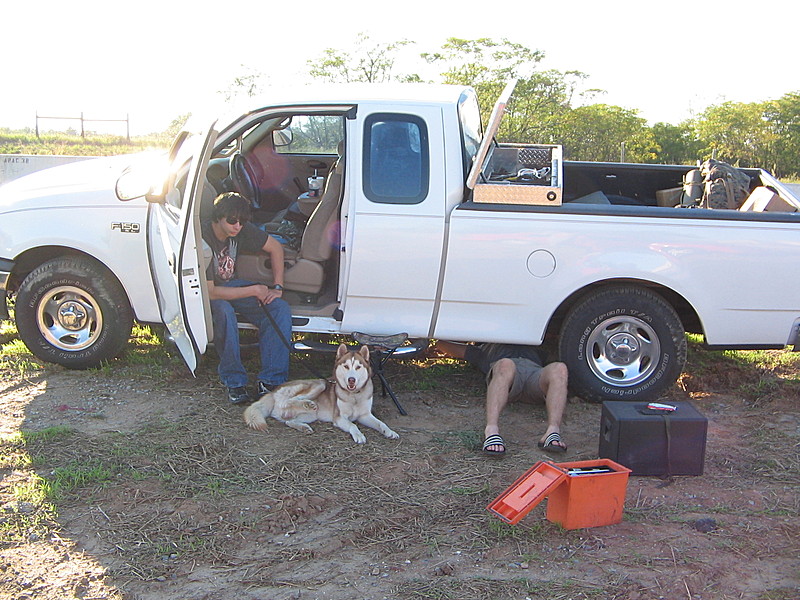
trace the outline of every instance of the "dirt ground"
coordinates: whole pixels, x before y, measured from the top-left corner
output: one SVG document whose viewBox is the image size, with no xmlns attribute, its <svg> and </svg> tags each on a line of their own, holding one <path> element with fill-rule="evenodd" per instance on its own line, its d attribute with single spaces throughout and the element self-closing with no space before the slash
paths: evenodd
<svg viewBox="0 0 800 600">
<path fill-rule="evenodd" d="M 792 374 L 737 367 L 733 375 L 709 369 L 701 376 L 684 375 L 668 399 L 689 400 L 709 419 L 704 475 L 693 477 L 630 477 L 621 524 L 567 531 L 545 519 L 546 500 L 516 526 L 503 524 L 485 506 L 536 461 L 553 458 L 535 448 L 543 429 L 543 408 L 512 405 L 503 419 L 508 456 L 495 461 L 480 454 L 483 403 L 481 378 L 470 369 L 437 372 L 435 364 L 403 362 L 391 365 L 390 376 L 409 415 L 401 417 L 389 398 L 376 395 L 375 412 L 402 436 L 391 441 L 368 429 L 363 447 L 329 424 L 316 424 L 314 434 L 305 435 L 272 420 L 267 434 L 246 429 L 240 407 L 229 406 L 209 367 L 195 380 L 180 369 L 150 377 L 123 369 L 73 372 L 50 366 L 33 374 L 4 369 L 0 381 L 0 477 L 0 598 L 20 600 L 107 599 L 153 600 L 416 599 L 732 599 L 795 600 L 800 597 L 800 528 L 798 524 L 800 448 L 799 393 Z M 570 450 L 556 462 L 597 458 L 601 406 L 572 398 L 563 431 Z M 20 484 L 26 481 L 64 481 L 65 472 L 73 479 L 54 500 L 20 499 Z M 743 387 L 742 376 L 770 385 Z M 293 377 L 308 376 L 293 363 Z"/>
</svg>

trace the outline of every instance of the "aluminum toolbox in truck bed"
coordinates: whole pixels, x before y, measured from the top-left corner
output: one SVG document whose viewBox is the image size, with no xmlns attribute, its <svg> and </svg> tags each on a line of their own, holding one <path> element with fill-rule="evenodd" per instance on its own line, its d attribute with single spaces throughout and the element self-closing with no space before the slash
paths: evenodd
<svg viewBox="0 0 800 600">
<path fill-rule="evenodd" d="M 514 146 L 500 146 L 494 149 L 483 172 L 484 181 L 475 185 L 473 198 L 474 202 L 483 202 L 509 204 L 549 205 L 560 205 L 562 201 L 563 178 L 562 169 L 562 147 L 558 145 L 516 145 Z"/>
</svg>

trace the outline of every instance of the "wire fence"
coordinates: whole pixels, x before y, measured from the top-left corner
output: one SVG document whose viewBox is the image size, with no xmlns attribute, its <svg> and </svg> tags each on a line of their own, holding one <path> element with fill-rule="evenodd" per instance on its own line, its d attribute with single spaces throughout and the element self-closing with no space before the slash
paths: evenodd
<svg viewBox="0 0 800 600">
<path fill-rule="evenodd" d="M 130 120 L 128 115 L 123 119 L 90 119 L 85 117 L 83 112 L 81 112 L 79 117 L 47 116 L 39 115 L 37 110 L 36 115 L 36 134 L 37 140 L 40 136 L 39 123 L 40 119 L 67 120 L 80 121 L 80 136 L 85 139 L 86 135 L 85 123 L 104 122 L 116 122 L 125 123 L 126 129 L 126 138 L 129 143 L 130 141 Z"/>
</svg>

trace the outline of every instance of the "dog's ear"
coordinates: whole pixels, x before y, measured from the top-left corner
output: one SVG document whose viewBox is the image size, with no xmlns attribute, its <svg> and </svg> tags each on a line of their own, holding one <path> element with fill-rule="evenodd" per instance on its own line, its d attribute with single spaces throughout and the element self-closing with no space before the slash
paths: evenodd
<svg viewBox="0 0 800 600">
<path fill-rule="evenodd" d="M 358 352 L 365 360 L 369 360 L 369 347 L 366 345 L 362 345 Z"/>
<path fill-rule="evenodd" d="M 348 352 L 348 347 L 343 343 L 342 342 L 338 348 L 336 358 L 338 359 Z"/>
</svg>

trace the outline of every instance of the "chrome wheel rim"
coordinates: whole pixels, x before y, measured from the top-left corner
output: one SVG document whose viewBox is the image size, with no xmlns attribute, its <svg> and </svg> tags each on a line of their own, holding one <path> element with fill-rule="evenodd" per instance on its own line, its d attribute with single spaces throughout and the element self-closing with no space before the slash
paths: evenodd
<svg viewBox="0 0 800 600">
<path fill-rule="evenodd" d="M 60 286 L 49 291 L 40 301 L 36 315 L 39 331 L 49 343 L 60 350 L 72 352 L 83 350 L 96 342 L 102 330 L 103 321 L 101 312 L 97 301 L 83 290 L 73 286 Z"/>
<path fill-rule="evenodd" d="M 647 379 L 657 368 L 661 351 L 659 339 L 654 329 L 641 319 L 629 316 L 621 316 L 605 320 L 592 331 L 587 343 L 587 361 L 594 374 L 603 382 L 617 386 L 628 387 L 636 385 Z"/>
</svg>

